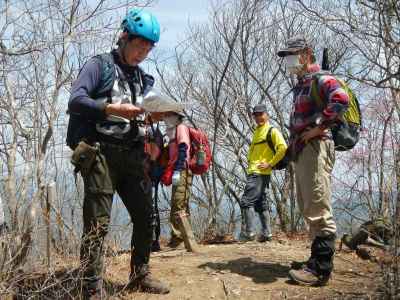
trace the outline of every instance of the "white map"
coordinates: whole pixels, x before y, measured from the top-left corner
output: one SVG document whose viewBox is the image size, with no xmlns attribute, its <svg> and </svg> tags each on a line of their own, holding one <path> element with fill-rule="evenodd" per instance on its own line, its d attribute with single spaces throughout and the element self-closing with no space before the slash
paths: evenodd
<svg viewBox="0 0 400 300">
<path fill-rule="evenodd" d="M 147 112 L 166 112 L 170 111 L 178 113 L 183 113 L 185 107 L 185 103 L 180 103 L 175 101 L 169 97 L 161 94 L 152 88 L 145 96 L 142 103 L 141 107 Z"/>
</svg>

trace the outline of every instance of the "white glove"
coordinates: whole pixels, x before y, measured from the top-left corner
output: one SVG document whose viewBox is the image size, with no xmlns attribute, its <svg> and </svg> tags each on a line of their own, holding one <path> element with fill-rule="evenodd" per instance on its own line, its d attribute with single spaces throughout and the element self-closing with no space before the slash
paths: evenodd
<svg viewBox="0 0 400 300">
<path fill-rule="evenodd" d="M 177 185 L 179 184 L 180 180 L 180 172 L 178 171 L 174 171 L 172 178 L 172 185 L 176 186 Z"/>
</svg>

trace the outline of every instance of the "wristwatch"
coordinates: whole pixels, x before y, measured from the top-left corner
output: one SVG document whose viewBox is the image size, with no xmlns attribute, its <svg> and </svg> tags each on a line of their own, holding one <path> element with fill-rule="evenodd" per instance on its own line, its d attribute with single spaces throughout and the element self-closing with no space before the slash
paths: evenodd
<svg viewBox="0 0 400 300">
<path fill-rule="evenodd" d="M 327 129 L 327 125 L 326 127 L 323 123 L 322 125 L 322 117 L 320 116 L 316 118 L 315 123 L 317 126 L 318 127 L 322 130 L 323 130 Z"/>
</svg>

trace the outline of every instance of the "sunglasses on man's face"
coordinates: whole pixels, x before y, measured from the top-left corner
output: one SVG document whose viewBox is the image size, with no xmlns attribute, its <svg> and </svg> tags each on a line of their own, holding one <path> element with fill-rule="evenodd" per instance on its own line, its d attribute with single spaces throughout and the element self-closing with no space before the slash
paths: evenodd
<svg viewBox="0 0 400 300">
<path fill-rule="evenodd" d="M 265 113 L 263 112 L 256 112 L 252 114 L 254 115 L 252 116 L 257 117 L 261 116 Z"/>
</svg>

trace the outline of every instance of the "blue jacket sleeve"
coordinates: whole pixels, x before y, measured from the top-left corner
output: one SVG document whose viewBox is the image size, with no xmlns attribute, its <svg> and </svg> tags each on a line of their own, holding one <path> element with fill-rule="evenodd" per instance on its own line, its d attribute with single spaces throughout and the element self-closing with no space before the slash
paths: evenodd
<svg viewBox="0 0 400 300">
<path fill-rule="evenodd" d="M 85 64 L 74 83 L 73 83 L 70 97 L 68 105 L 69 113 L 81 116 L 83 118 L 94 121 L 105 119 L 105 110 L 106 103 L 102 101 L 96 101 L 90 97 L 92 93 L 98 85 L 101 79 L 101 64 L 99 60 L 95 58 L 92 58 Z"/>
<path fill-rule="evenodd" d="M 182 143 L 178 145 L 178 158 L 175 164 L 174 169 L 176 171 L 181 171 L 185 169 L 185 165 L 187 153 L 187 145 L 184 143 Z"/>
</svg>

